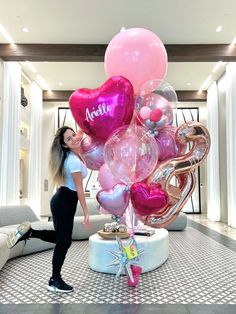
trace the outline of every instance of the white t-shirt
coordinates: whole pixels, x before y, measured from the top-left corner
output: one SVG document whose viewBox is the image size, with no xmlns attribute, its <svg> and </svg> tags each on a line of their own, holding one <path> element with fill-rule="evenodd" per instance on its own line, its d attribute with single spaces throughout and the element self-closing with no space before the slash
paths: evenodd
<svg viewBox="0 0 236 314">
<path fill-rule="evenodd" d="M 81 172 L 83 179 L 87 176 L 87 169 L 86 165 L 74 154 L 75 153 L 69 152 L 64 162 L 64 167 L 66 175 L 66 180 L 64 185 L 62 186 L 65 186 L 74 191 L 76 191 L 76 187 L 72 176 L 72 173 L 79 172 Z"/>
</svg>

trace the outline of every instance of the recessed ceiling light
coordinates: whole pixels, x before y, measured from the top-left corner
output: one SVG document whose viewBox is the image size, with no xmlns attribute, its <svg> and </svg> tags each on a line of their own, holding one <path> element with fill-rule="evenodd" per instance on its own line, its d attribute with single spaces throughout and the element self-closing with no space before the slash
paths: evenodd
<svg viewBox="0 0 236 314">
<path fill-rule="evenodd" d="M 64 84 L 62 82 L 58 82 L 58 85 L 61 86 Z"/>
<path fill-rule="evenodd" d="M 31 30 L 29 28 L 25 27 L 23 27 L 22 30 L 23 32 L 27 33 Z"/>
<path fill-rule="evenodd" d="M 186 84 L 189 86 L 192 84 L 189 82 Z"/>
<path fill-rule="evenodd" d="M 216 32 L 222 32 L 223 28 L 222 29 L 222 25 L 220 25 L 216 28 Z"/>
</svg>

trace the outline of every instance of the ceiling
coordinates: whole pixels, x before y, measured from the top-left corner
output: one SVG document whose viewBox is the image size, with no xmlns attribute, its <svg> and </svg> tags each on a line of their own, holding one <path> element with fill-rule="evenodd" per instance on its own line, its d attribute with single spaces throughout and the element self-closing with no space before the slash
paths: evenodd
<svg viewBox="0 0 236 314">
<path fill-rule="evenodd" d="M 159 37 L 164 44 L 230 44 L 236 36 L 236 0 L 221 1 L 217 0 L 200 0 L 196 1 L 182 0 L 144 0 L 102 0 L 96 1 L 88 0 L 84 1 L 78 0 L 42 0 L 38 1 L 26 0 L 10 0 L 6 1 L 0 0 L 0 16 L 0 23 L 7 31 L 15 43 L 38 44 L 106 44 L 118 33 L 122 27 L 129 28 L 137 27 L 149 29 Z M 52 90 L 74 90 L 81 87 L 95 88 L 103 83 L 106 79 L 103 62 L 33 62 L 36 73 L 26 63 L 22 62 L 23 71 L 30 78 L 36 80 L 43 90 L 48 88 L 36 75 L 42 76 Z M 198 90 L 212 71 L 217 62 L 169 62 L 167 74 L 165 80 L 172 85 L 175 90 Z M 212 74 L 212 78 L 207 85 L 221 76 L 225 69 L 226 63 L 223 62 L 218 70 Z M 9 42 L 0 34 L 0 44 Z M 31 30 L 26 33 L 22 31 L 22 27 L 27 27 Z M 216 28 L 221 25 L 222 32 L 216 32 Z"/>
</svg>

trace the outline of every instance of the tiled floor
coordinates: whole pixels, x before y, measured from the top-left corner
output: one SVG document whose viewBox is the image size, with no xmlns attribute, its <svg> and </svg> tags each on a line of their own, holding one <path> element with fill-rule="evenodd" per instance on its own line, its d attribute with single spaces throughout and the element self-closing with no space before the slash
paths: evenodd
<svg viewBox="0 0 236 314">
<path fill-rule="evenodd" d="M 153 305 L 145 304 L 147 305 L 127 304 L 115 304 L 117 305 L 109 304 L 42 304 L 38 305 L 35 304 L 31 305 L 0 305 L 0 313 L 3 314 L 71 314 L 140 314 L 236 314 L 236 307 L 233 305 L 193 305 L 189 304 L 185 305 Z"/>
<path fill-rule="evenodd" d="M 235 290 L 234 283 L 235 278 L 231 278 L 234 274 L 236 267 L 236 230 L 228 227 L 221 223 L 211 222 L 203 215 L 188 215 L 188 229 L 191 233 L 184 235 L 187 231 L 170 235 L 175 248 L 170 258 L 171 262 L 163 265 L 156 274 L 158 283 L 157 287 L 153 286 L 154 271 L 152 272 L 140 281 L 139 291 L 143 291 L 143 297 L 145 294 L 145 286 L 149 286 L 148 291 L 155 290 L 154 298 L 156 304 L 136 304 L 138 303 L 144 303 L 138 299 L 134 302 L 126 302 L 131 304 L 91 304 L 91 302 L 81 304 L 81 298 L 87 299 L 86 293 L 91 296 L 86 283 L 83 284 L 82 276 L 78 287 L 83 288 L 77 293 L 80 297 L 79 304 L 61 304 L 64 303 L 75 303 L 61 299 L 59 303 L 56 299 L 50 304 L 10 304 L 0 305 L 0 314 L 17 313 L 42 313 L 46 314 L 67 313 L 94 313 L 98 314 L 103 313 L 148 313 L 203 314 L 207 313 L 212 314 L 236 314 Z M 43 290 L 40 285 L 37 295 L 39 298 L 39 303 L 51 302 L 50 296 L 45 293 L 44 302 L 40 298 Z M 10 262 L 8 267 L 15 271 L 19 271 L 20 266 Z M 167 302 L 163 304 L 158 304 L 163 298 L 159 292 L 164 291 Z M 114 294 L 113 286 L 113 282 L 109 280 L 110 284 L 110 295 Z M 98 281 L 96 284 L 96 296 L 99 300 L 99 285 Z M 24 278 L 26 277 L 23 273 L 21 282 L 20 289 L 24 288 Z M 218 300 L 219 304 L 210 304 L 214 298 Z M 180 292 L 180 302 L 173 298 L 173 296 L 177 297 Z M 208 297 L 206 304 L 202 303 L 204 297 Z M 121 281 L 119 281 L 119 287 L 125 289 Z M 193 279 L 192 283 L 188 288 L 186 284 Z M 179 303 L 185 303 L 184 298 L 186 299 L 188 304 L 177 304 Z M 177 290 L 173 290 L 174 285 L 178 286 Z M 48 257 L 43 253 L 43 260 Z M 15 295 L 9 297 L 17 298 L 19 296 Z M 14 290 L 13 284 L 9 290 Z M 26 293 L 25 297 L 26 303 L 28 297 Z M 221 304 L 220 293 L 223 298 Z M 103 281 L 107 280 L 105 274 Z M 227 277 L 230 271 L 231 277 Z M 38 284 L 42 284 L 41 278 Z M 77 246 L 75 251 L 79 252 Z M 33 288 L 35 284 L 31 281 Z M 28 296 L 32 297 L 30 291 Z M 132 300 L 135 295 L 131 295 Z M 191 304 L 196 302 L 201 304 Z M 8 276 L 7 271 L 4 275 Z M 191 297 L 195 300 L 193 303 Z M 90 278 L 95 278 L 94 275 Z M 169 289 L 165 290 L 167 286 Z"/>
<path fill-rule="evenodd" d="M 187 217 L 192 220 L 215 231 L 228 237 L 232 239 L 236 240 L 236 229 L 234 228 L 229 227 L 226 223 L 220 222 L 215 222 L 208 220 L 206 214 L 188 214 Z"/>
</svg>

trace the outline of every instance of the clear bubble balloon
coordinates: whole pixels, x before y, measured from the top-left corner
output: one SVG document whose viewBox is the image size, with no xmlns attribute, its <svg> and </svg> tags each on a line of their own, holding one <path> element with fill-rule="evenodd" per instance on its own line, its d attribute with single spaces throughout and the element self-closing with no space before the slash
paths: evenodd
<svg viewBox="0 0 236 314">
<path fill-rule="evenodd" d="M 146 129 L 140 126 L 135 125 L 131 126 L 124 126 L 116 130 L 106 142 L 104 148 L 104 158 L 107 165 L 115 177 L 128 184 L 145 179 L 154 170 L 158 160 L 158 153 L 157 144 L 154 138 L 148 133 Z M 124 169 L 121 171 L 116 171 L 120 169 Z"/>
<path fill-rule="evenodd" d="M 171 85 L 165 81 L 155 79 L 157 80 L 151 80 L 147 82 L 143 85 L 139 96 L 137 97 L 135 109 L 137 117 L 140 123 L 153 133 L 165 127 L 173 124 L 174 115 L 174 111 L 176 108 L 177 100 L 177 96 L 175 91 Z"/>
</svg>

